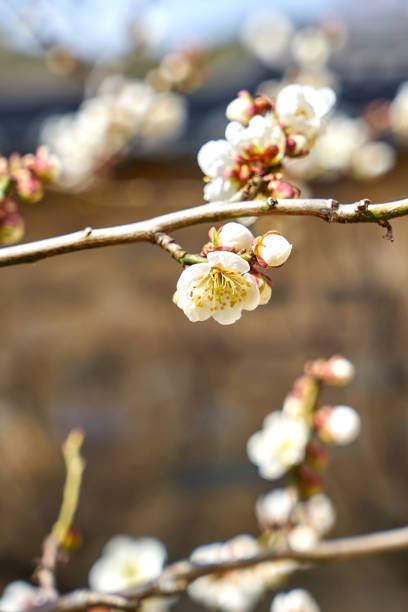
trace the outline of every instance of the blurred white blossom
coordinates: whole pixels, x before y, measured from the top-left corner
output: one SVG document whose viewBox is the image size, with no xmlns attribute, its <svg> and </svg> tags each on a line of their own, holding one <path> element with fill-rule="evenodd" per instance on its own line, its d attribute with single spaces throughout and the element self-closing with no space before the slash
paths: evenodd
<svg viewBox="0 0 408 612">
<path fill-rule="evenodd" d="M 287 16 L 269 9 L 270 10 L 260 10 L 252 13 L 245 19 L 241 33 L 241 37 L 243 42 L 250 51 L 259 59 L 267 65 L 275 65 L 280 63 L 282 59 L 286 59 L 286 55 L 294 29 L 294 27 Z"/>
<path fill-rule="evenodd" d="M 62 166 L 61 185 L 68 188 L 80 186 L 93 178 L 98 170 L 116 155 L 123 153 L 132 141 L 137 138 L 142 146 L 147 146 L 176 137 L 182 128 L 186 118 L 186 105 L 183 97 L 175 93 L 157 93 L 147 83 L 134 79 L 128 79 L 120 75 L 113 75 L 104 80 L 95 95 L 82 103 L 77 112 L 59 116 L 51 117 L 44 122 L 40 138 L 61 161 Z"/>
<path fill-rule="evenodd" d="M 292 40 L 291 47 L 292 54 L 294 58 L 300 65 L 314 67 L 324 65 L 328 60 L 331 54 L 331 46 L 324 32 L 320 28 L 310 27 L 299 29 L 295 34 Z"/>
<path fill-rule="evenodd" d="M 279 586 L 296 566 L 296 563 L 289 561 L 279 561 L 262 563 L 246 568 L 226 571 L 222 573 L 216 573 L 199 578 L 190 584 L 187 590 L 190 596 L 205 606 L 229 612 L 246 611 L 252 609 L 264 592 L 266 588 Z M 239 535 L 225 543 L 215 543 L 198 547 L 191 555 L 191 561 L 198 564 L 217 563 L 241 559 L 255 555 L 263 551 L 254 537 L 247 535 Z"/>
<path fill-rule="evenodd" d="M 297 493 L 295 488 L 278 488 L 259 498 L 256 503 L 255 510 L 258 521 L 263 529 L 268 528 L 280 527 L 289 523 L 298 498 Z"/>
<path fill-rule="evenodd" d="M 103 554 L 92 566 L 89 576 L 89 585 L 93 590 L 103 592 L 112 592 L 132 586 L 157 577 L 161 572 L 167 556 L 165 547 L 158 539 L 146 537 L 135 539 L 125 535 L 119 535 L 110 539 L 103 549 Z"/>
<path fill-rule="evenodd" d="M 332 504 L 328 496 L 322 493 L 319 493 L 312 496 L 305 501 L 297 504 L 294 510 L 292 518 L 296 523 L 309 526 L 321 537 L 327 533 L 334 525 L 336 518 L 336 514 Z"/>
<path fill-rule="evenodd" d="M 394 132 L 396 137 L 402 141 L 408 140 L 408 81 L 404 81 L 400 86 L 390 108 L 390 121 L 391 127 Z"/>
<path fill-rule="evenodd" d="M 272 412 L 265 418 L 262 429 L 251 436 L 248 441 L 247 448 L 249 459 L 258 466 L 260 475 L 268 480 L 278 478 L 295 465 L 299 464 L 304 458 L 306 445 L 310 435 L 309 428 L 304 420 L 293 418 L 281 412 Z"/>
<path fill-rule="evenodd" d="M 301 589 L 294 589 L 294 590 L 276 595 L 272 602 L 270 612 L 320 612 L 320 608 L 307 590 Z"/>
<path fill-rule="evenodd" d="M 36 587 L 29 583 L 21 580 L 17 580 L 8 584 L 3 591 L 0 600 L 0 610 L 3 612 L 23 612 L 32 608 L 42 603 L 41 598 L 41 591 L 39 587 Z"/>
<path fill-rule="evenodd" d="M 354 441 L 358 436 L 361 430 L 361 421 L 357 412 L 349 406 L 342 405 L 334 407 L 328 406 L 323 407 L 317 411 L 315 417 L 318 429 L 318 435 L 326 442 L 330 444 L 345 445 Z"/>
<path fill-rule="evenodd" d="M 352 176 L 360 180 L 371 180 L 383 175 L 393 168 L 395 164 L 396 156 L 394 148 L 389 143 L 378 141 L 374 141 L 366 143 L 353 152 L 350 163 L 350 169 Z"/>
</svg>

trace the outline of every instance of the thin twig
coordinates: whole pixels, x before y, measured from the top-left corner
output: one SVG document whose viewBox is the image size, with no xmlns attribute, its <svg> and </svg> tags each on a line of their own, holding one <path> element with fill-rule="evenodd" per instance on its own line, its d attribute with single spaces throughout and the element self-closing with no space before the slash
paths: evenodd
<svg viewBox="0 0 408 612">
<path fill-rule="evenodd" d="M 347 223 L 370 222 L 382 225 L 393 218 L 408 215 L 408 198 L 397 201 L 379 204 L 372 204 L 362 207 L 361 201 L 350 204 L 340 204 L 330 199 L 257 200 L 238 202 L 216 202 L 159 216 L 151 219 L 125 225 L 99 229 L 88 228 L 69 234 L 15 246 L 7 247 L 0 250 L 0 266 L 5 266 L 33 262 L 53 256 L 71 252 L 119 244 L 154 241 L 154 234 L 171 231 L 207 222 L 214 222 L 246 216 L 294 215 L 318 217 L 328 222 Z"/>
<path fill-rule="evenodd" d="M 42 555 L 35 572 L 35 577 L 43 591 L 44 598 L 56 598 L 58 594 L 55 578 L 55 574 L 59 550 L 65 539 L 72 525 L 74 515 L 77 508 L 84 464 L 80 452 L 84 437 L 83 431 L 74 428 L 69 434 L 63 446 L 63 452 L 66 468 L 66 478 L 63 493 L 63 498 L 58 518 L 51 531 L 44 540 Z"/>
<path fill-rule="evenodd" d="M 401 550 L 408 548 L 408 526 L 387 531 L 320 542 L 315 548 L 308 551 L 283 550 L 285 551 L 268 550 L 257 555 L 241 559 L 211 564 L 196 564 L 188 560 L 180 561 L 168 566 L 157 578 L 142 584 L 108 596 L 85 590 L 75 591 L 50 601 L 43 605 L 32 609 L 32 612 L 79 612 L 92 607 L 103 606 L 133 610 L 141 600 L 151 597 L 164 597 L 176 594 L 184 590 L 194 580 L 205 575 L 218 574 L 227 571 L 250 567 L 267 561 L 290 560 L 296 561 L 300 564 L 320 563 L 364 557 L 376 554 Z"/>
</svg>

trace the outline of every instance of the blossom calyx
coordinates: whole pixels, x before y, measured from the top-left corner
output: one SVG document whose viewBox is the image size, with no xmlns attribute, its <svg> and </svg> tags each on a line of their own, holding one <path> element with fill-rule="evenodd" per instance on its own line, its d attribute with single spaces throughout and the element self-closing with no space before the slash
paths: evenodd
<svg viewBox="0 0 408 612">
<path fill-rule="evenodd" d="M 289 257 L 293 246 L 276 230 L 270 230 L 263 235 L 256 237 L 252 244 L 252 250 L 257 259 L 258 264 L 264 267 L 277 267 L 283 265 Z"/>
</svg>

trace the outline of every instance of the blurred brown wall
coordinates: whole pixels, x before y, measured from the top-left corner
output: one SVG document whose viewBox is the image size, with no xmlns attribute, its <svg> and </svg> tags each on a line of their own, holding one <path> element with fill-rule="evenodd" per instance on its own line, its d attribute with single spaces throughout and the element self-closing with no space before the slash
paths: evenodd
<svg viewBox="0 0 408 612">
<path fill-rule="evenodd" d="M 261 220 L 259 228 L 282 227 L 295 246 L 290 262 L 274 273 L 273 300 L 230 328 L 212 322 L 192 324 L 170 301 L 180 271 L 165 253 L 149 245 L 132 245 L 84 252 L 1 270 L 0 419 L 0 575 L 3 585 L 15 578 L 29 578 L 43 538 L 57 514 L 64 473 L 59 447 L 71 426 L 85 428 L 87 468 L 77 520 L 85 545 L 60 572 L 62 588 L 70 589 L 86 583 L 87 572 L 107 538 L 116 533 L 157 536 L 166 543 L 171 560 L 187 554 L 199 544 L 257 530 L 253 508 L 256 497 L 273 486 L 259 477 L 245 455 L 245 441 L 260 425 L 265 414 L 279 406 L 306 359 L 342 352 L 356 364 L 357 377 L 350 387 L 329 392 L 326 400 L 353 405 L 362 415 L 364 430 L 354 446 L 334 450 L 327 478 L 328 490 L 339 512 L 335 535 L 351 534 L 401 525 L 407 522 L 408 281 L 408 218 L 394 221 L 394 244 L 383 239 L 384 230 L 371 224 L 355 226 L 328 225 L 317 219 Z M 95 227 L 129 222 L 201 202 L 201 177 L 194 165 L 174 166 L 145 163 L 127 169 L 118 185 L 102 186 L 79 196 L 49 195 L 45 202 L 25 209 L 29 241 L 91 225 Z M 406 553 L 392 556 L 344 563 L 299 574 L 289 584 L 311 587 L 323 610 L 337 612 L 405 611 L 408 597 Z M 318 187 L 315 193 L 347 201 L 368 197 L 378 202 L 406 195 L 407 159 L 385 181 L 366 185 L 346 182 Z M 176 237 L 193 252 L 206 240 L 206 226 L 178 232 Z M 184 609 L 196 609 L 186 599 Z"/>
</svg>

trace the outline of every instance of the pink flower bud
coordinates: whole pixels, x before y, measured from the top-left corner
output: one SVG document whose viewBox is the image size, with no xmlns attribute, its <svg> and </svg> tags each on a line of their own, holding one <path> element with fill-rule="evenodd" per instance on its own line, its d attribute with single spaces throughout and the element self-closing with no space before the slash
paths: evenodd
<svg viewBox="0 0 408 612">
<path fill-rule="evenodd" d="M 22 200 L 28 203 L 36 203 L 43 197 L 43 190 L 41 181 L 31 172 L 25 168 L 21 168 L 13 172 L 12 178 L 13 178 L 16 184 L 17 193 Z"/>
<path fill-rule="evenodd" d="M 259 265 L 263 267 L 277 267 L 283 265 L 289 257 L 293 246 L 278 232 L 274 230 L 270 230 L 262 236 L 258 236 L 253 242 L 252 249 L 257 259 Z"/>
<path fill-rule="evenodd" d="M 307 154 L 310 150 L 310 144 L 306 138 L 303 134 L 298 134 L 294 133 L 287 137 L 286 142 L 286 149 L 285 154 L 290 157 L 301 157 Z"/>
<path fill-rule="evenodd" d="M 282 181 L 271 181 L 268 185 L 268 190 L 272 192 L 273 197 L 276 199 L 292 199 L 297 198 L 300 194 L 300 189 L 296 186 L 286 182 Z"/>
<path fill-rule="evenodd" d="M 23 159 L 23 164 L 25 168 L 29 169 L 40 179 L 45 182 L 49 182 L 56 181 L 60 175 L 60 162 L 55 156 L 50 154 L 47 147 L 41 146 L 37 148 L 35 155 L 25 155 Z"/>
</svg>

